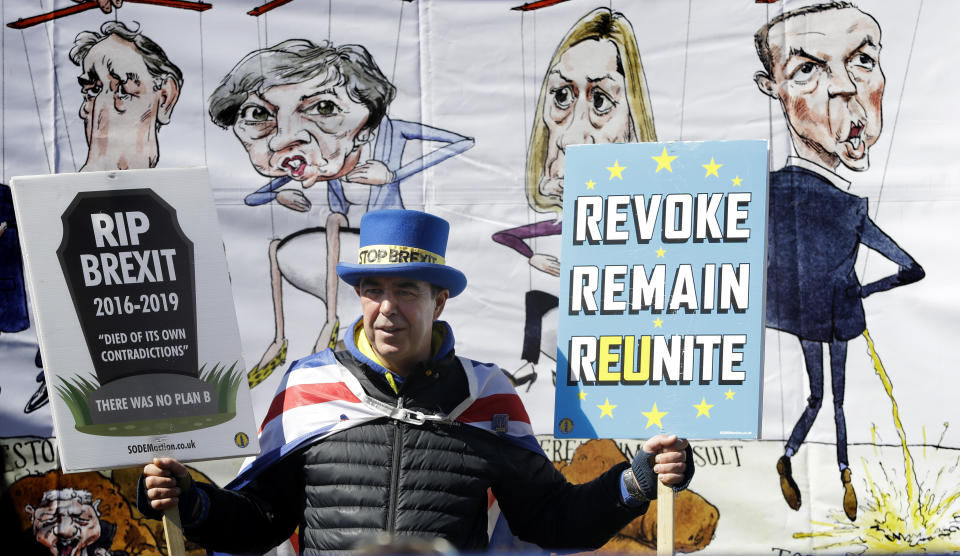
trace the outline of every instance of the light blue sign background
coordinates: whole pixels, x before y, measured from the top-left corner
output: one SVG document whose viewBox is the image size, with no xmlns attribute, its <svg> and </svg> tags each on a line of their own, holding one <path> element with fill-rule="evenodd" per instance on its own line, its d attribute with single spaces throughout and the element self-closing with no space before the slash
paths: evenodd
<svg viewBox="0 0 960 556">
<path fill-rule="evenodd" d="M 555 416 L 555 436 L 573 438 L 645 438 L 661 432 L 702 439 L 759 437 L 761 414 L 765 256 L 767 208 L 767 141 L 713 141 L 588 145 L 572 146 L 566 150 Z M 747 342 L 736 348 L 743 360 L 733 370 L 745 372 L 743 383 L 720 384 L 720 346 L 713 349 L 713 379 L 706 384 L 700 382 L 700 348 L 694 350 L 694 379 L 690 383 L 588 384 L 568 382 L 570 338 L 574 336 L 635 336 L 635 345 L 642 335 L 700 335 L 744 334 Z M 627 265 L 624 291 L 613 298 L 630 304 L 630 273 L 634 265 L 643 265 L 648 277 L 656 264 L 666 265 L 663 312 L 649 310 L 571 315 L 571 270 L 576 266 L 592 265 L 600 268 L 599 286 L 594 297 L 602 310 L 603 268 L 610 265 Z M 646 243 L 638 241 L 632 207 L 624 211 L 627 220 L 617 228 L 630 234 L 625 244 L 574 244 L 575 204 L 581 196 L 642 195 L 648 207 L 652 193 L 663 195 L 652 238 Z M 749 302 L 745 312 L 720 312 L 717 297 L 713 311 L 668 311 L 678 265 L 691 264 L 699 303 L 703 302 L 701 290 L 704 264 L 716 264 L 715 287 L 720 278 L 720 264 L 750 265 Z M 746 241 L 695 241 L 696 195 L 701 194 L 751 193 L 750 202 L 739 207 L 748 214 L 737 228 L 751 230 Z M 670 243 L 663 240 L 663 199 L 673 193 L 689 193 L 694 198 L 690 240 Z M 725 198 L 716 213 L 721 230 L 725 230 Z M 640 359 L 640 347 L 636 345 L 634 363 Z M 600 223 L 601 233 L 606 229 L 606 217 Z"/>
</svg>

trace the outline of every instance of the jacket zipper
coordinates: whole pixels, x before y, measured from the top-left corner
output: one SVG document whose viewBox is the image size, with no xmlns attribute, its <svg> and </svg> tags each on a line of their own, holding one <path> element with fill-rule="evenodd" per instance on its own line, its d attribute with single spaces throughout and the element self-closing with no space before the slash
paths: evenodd
<svg viewBox="0 0 960 556">
<path fill-rule="evenodd" d="M 394 438 L 392 468 L 390 480 L 387 531 L 391 534 L 395 533 L 398 498 L 398 489 L 400 466 L 402 431 L 403 422 L 398 420 L 394 420 L 395 427 L 394 432 Z M 403 408 L 403 400 L 401 396 L 397 401 L 397 408 Z"/>
</svg>

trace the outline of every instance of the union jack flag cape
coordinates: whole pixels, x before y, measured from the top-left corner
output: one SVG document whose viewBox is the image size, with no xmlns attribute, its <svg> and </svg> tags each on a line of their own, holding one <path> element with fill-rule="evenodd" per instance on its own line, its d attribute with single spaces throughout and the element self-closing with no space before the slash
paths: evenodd
<svg viewBox="0 0 960 556">
<path fill-rule="evenodd" d="M 455 421 L 489 431 L 512 443 L 539 454 L 543 453 L 533 433 L 529 417 L 516 391 L 498 366 L 459 357 L 469 385 L 469 396 L 448 415 L 427 414 L 394 406 L 368 396 L 352 373 L 337 361 L 332 351 L 328 349 L 295 362 L 285 374 L 259 429 L 260 455 L 245 461 L 238 476 L 225 487 L 231 489 L 240 489 L 269 467 L 288 454 L 344 430 L 384 417 L 420 425 L 428 421 Z M 500 515 L 498 520 L 491 522 L 491 544 L 503 542 L 503 536 L 510 532 Z"/>
</svg>

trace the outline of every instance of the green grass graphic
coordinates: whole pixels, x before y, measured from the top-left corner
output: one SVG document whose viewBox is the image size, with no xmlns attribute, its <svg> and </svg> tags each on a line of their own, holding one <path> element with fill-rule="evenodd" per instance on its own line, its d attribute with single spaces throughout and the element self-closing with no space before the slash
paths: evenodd
<svg viewBox="0 0 960 556">
<path fill-rule="evenodd" d="M 87 401 L 89 395 L 98 389 L 100 386 L 96 376 L 90 374 L 92 381 L 80 376 L 75 377 L 71 380 L 60 377 L 61 383 L 56 388 L 61 397 L 71 412 L 74 418 L 77 427 L 90 425 L 92 421 Z"/>
</svg>

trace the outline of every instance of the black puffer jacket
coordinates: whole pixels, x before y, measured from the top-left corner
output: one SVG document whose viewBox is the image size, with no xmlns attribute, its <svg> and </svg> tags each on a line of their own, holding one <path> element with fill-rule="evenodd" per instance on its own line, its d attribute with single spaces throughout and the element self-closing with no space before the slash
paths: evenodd
<svg viewBox="0 0 960 556">
<path fill-rule="evenodd" d="M 237 493 L 202 485 L 211 502 L 207 519 L 196 525 L 184 523 L 187 537 L 209 548 L 230 552 L 264 551 L 280 543 L 300 525 L 300 548 L 305 555 L 347 550 L 381 530 L 403 535 L 445 538 L 461 550 L 480 550 L 487 546 L 487 487 L 491 487 L 515 535 L 547 548 L 596 548 L 647 508 L 626 507 L 621 501 L 619 480 L 625 464 L 615 467 L 590 483 L 576 486 L 567 482 L 547 459 L 487 431 L 459 423 L 433 422 L 417 425 L 383 418 L 337 433 L 285 458 Z M 383 401 L 426 412 L 448 412 L 467 396 L 468 387 L 461 365 L 451 353 L 408 376 L 396 396 L 381 374 L 348 352 L 337 352 L 337 358 L 356 375 L 367 393 Z"/>
</svg>

